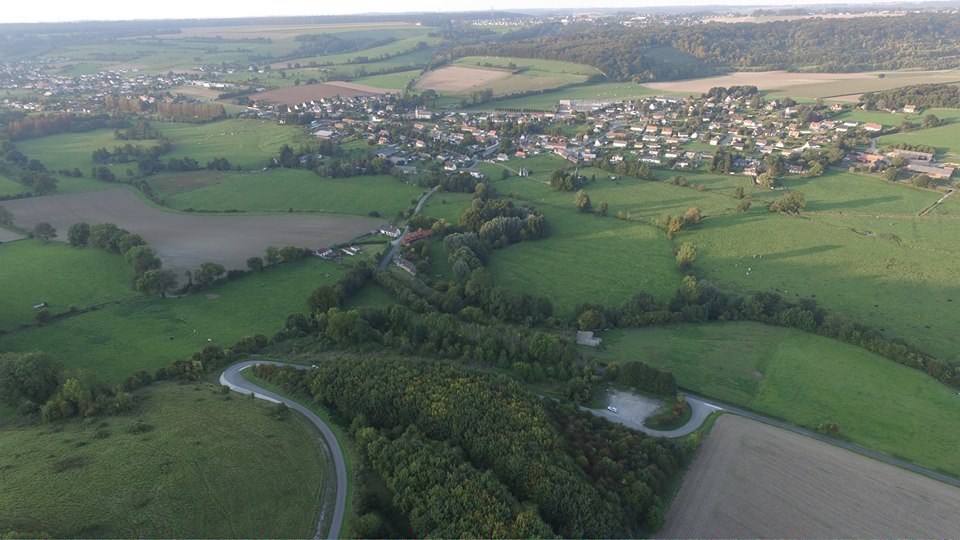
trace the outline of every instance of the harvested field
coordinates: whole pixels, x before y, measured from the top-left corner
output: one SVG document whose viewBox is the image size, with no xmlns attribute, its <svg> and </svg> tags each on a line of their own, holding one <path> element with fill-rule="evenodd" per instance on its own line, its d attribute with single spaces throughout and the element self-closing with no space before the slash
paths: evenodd
<svg viewBox="0 0 960 540">
<path fill-rule="evenodd" d="M 387 28 L 396 28 L 415 27 L 410 22 L 369 22 L 318 24 L 294 25 L 274 24 L 229 26 L 191 27 L 183 28 L 181 33 L 173 34 L 165 34 L 158 36 L 167 39 L 178 39 L 196 37 L 219 37 L 225 40 L 249 38 L 292 39 L 298 35 L 312 33 L 344 31 L 349 30 L 368 30 L 382 27 Z"/>
<path fill-rule="evenodd" d="M 0 243 L 10 242 L 18 240 L 25 238 L 25 236 L 16 232 L 0 227 Z"/>
<path fill-rule="evenodd" d="M 390 90 L 341 81 L 294 86 L 265 91 L 251 95 L 250 99 L 263 101 L 274 104 L 295 104 L 318 99 L 338 96 L 345 97 L 354 97 L 390 93 Z"/>
<path fill-rule="evenodd" d="M 512 74 L 509 70 L 477 68 L 461 66 L 447 66 L 428 73 L 418 81 L 416 88 L 429 89 L 457 93 L 468 91 L 490 85 L 494 82 L 509 78 Z"/>
<path fill-rule="evenodd" d="M 183 271 L 193 269 L 207 261 L 219 263 L 228 269 L 244 268 L 247 257 L 263 254 L 266 247 L 291 245 L 314 248 L 349 240 L 370 230 L 382 221 L 357 217 L 305 215 L 196 215 L 170 213 L 148 206 L 129 191 L 121 188 L 96 192 L 24 199 L 4 203 L 16 216 L 18 226 L 29 229 L 39 222 L 48 221 L 58 230 L 60 239 L 64 239 L 69 226 L 77 222 L 110 222 L 141 235 L 156 252 L 167 268 Z"/>
<path fill-rule="evenodd" d="M 736 72 L 720 76 L 686 80 L 655 83 L 647 83 L 646 86 L 659 91 L 697 94 L 706 92 L 713 87 L 728 87 L 738 85 L 752 85 L 765 92 L 786 95 L 796 98 L 837 98 L 845 101 L 854 100 L 863 92 L 886 90 L 915 84 L 936 83 L 947 83 L 960 81 L 960 73 L 956 70 L 883 72 L 884 78 L 879 78 L 880 72 L 842 73 L 798 73 L 779 70 L 760 72 Z"/>
<path fill-rule="evenodd" d="M 719 419 L 701 449 L 667 515 L 666 525 L 659 535 L 665 538 L 712 537 L 716 538 L 799 537 L 951 537 L 960 532 L 960 490 L 927 478 L 806 437 L 736 416 L 725 415 Z"/>
</svg>

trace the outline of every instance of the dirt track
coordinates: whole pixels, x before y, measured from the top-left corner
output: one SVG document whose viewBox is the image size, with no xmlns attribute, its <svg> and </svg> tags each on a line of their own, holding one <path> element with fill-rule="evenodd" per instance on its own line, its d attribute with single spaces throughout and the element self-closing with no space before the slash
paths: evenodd
<svg viewBox="0 0 960 540">
<path fill-rule="evenodd" d="M 228 269 L 244 268 L 247 257 L 263 254 L 266 247 L 292 245 L 300 247 L 318 248 L 352 239 L 380 224 L 380 220 L 343 216 L 301 215 L 196 215 L 167 212 L 148 206 L 126 189 L 112 189 L 105 191 L 14 200 L 3 203 L 14 214 L 17 226 L 27 229 L 42 221 L 49 221 L 58 231 L 58 240 L 65 241 L 70 225 L 77 222 L 110 222 L 141 235 L 157 252 L 166 268 L 183 271 L 196 268 L 204 261 L 218 262 Z"/>
<path fill-rule="evenodd" d="M 719 419 L 687 475 L 682 488 L 667 514 L 667 523 L 659 536 L 664 538 L 718 537 L 954 537 L 960 532 L 960 490 L 815 440 L 736 416 L 726 415 Z"/>
</svg>

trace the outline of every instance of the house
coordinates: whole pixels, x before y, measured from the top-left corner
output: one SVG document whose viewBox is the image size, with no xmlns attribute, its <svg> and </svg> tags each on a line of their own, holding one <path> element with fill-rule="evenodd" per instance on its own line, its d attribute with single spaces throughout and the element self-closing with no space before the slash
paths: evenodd
<svg viewBox="0 0 960 540">
<path fill-rule="evenodd" d="M 431 237 L 434 233 L 432 229 L 418 229 L 417 231 L 409 233 L 404 236 L 402 240 L 403 246 L 413 242 L 423 239 Z"/>
<path fill-rule="evenodd" d="M 600 345 L 603 339 L 594 337 L 594 333 L 591 331 L 577 331 L 576 336 L 576 343 L 579 345 L 589 346 L 592 347 L 596 347 Z"/>
<path fill-rule="evenodd" d="M 873 132 L 877 132 L 881 131 L 884 127 L 880 124 L 874 123 L 866 123 L 863 127 L 865 131 Z"/>
<path fill-rule="evenodd" d="M 397 256 L 394 260 L 394 264 L 398 267 L 414 276 L 417 276 L 417 271 L 413 263 L 406 259 L 402 257 Z"/>
<path fill-rule="evenodd" d="M 918 107 L 912 104 L 908 104 L 904 106 L 903 111 L 905 113 L 912 114 L 917 112 L 918 111 Z"/>
<path fill-rule="evenodd" d="M 336 253 L 333 249 L 329 248 L 324 248 L 313 251 L 313 255 L 324 259 L 331 259 L 336 257 Z"/>
<path fill-rule="evenodd" d="M 398 228 L 394 226 L 388 225 L 383 225 L 378 229 L 378 233 L 386 235 L 392 238 L 397 238 L 401 235 L 402 231 Z"/>
</svg>

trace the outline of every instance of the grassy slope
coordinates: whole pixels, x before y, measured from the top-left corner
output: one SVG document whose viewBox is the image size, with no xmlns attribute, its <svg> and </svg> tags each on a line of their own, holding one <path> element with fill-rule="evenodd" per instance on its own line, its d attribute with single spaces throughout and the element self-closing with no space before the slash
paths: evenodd
<svg viewBox="0 0 960 540">
<path fill-rule="evenodd" d="M 102 302 L 132 297 L 138 294 L 129 287 L 133 274 L 132 269 L 118 256 L 94 249 L 75 249 L 58 242 L 44 244 L 35 240 L 23 240 L 13 243 L 0 245 L 0 288 L 3 292 L 0 302 L 0 328 L 7 328 L 13 325 L 33 322 L 36 312 L 31 306 L 46 300 L 54 313 L 64 312 L 72 304 L 80 308 Z M 66 231 L 59 231 L 59 235 L 66 236 Z"/>
<path fill-rule="evenodd" d="M 42 328 L 34 328 L 0 336 L 0 349 L 14 351 L 42 349 L 54 356 L 66 369 L 89 369 L 109 382 L 118 382 L 139 369 L 154 370 L 202 349 L 209 342 L 228 347 L 241 337 L 259 332 L 269 335 L 279 330 L 288 314 L 305 312 L 307 296 L 317 285 L 334 283 L 346 270 L 332 262 L 310 259 L 298 263 L 283 265 L 184 298 L 140 299 L 63 320 Z"/>
<path fill-rule="evenodd" d="M 181 158 L 187 156 L 197 160 L 203 166 L 215 157 L 226 157 L 233 165 L 248 169 L 261 167 L 271 158 L 277 155 L 283 144 L 294 146 L 295 141 L 304 133 L 296 127 L 278 125 L 272 121 L 258 120 L 242 120 L 230 119 L 211 123 L 198 125 L 174 123 L 155 123 L 151 124 L 174 142 L 172 152 L 163 158 L 177 157 Z"/>
<path fill-rule="evenodd" d="M 175 209 L 191 208 L 209 210 L 221 210 L 236 209 L 265 212 L 284 212 L 291 208 L 295 211 L 325 212 L 366 216 L 372 211 L 377 211 L 384 219 L 392 219 L 397 213 L 410 207 L 410 201 L 423 194 L 420 188 L 401 183 L 388 175 L 333 179 L 322 178 L 310 171 L 283 169 L 274 169 L 269 171 L 243 174 L 233 173 L 196 173 L 162 176 L 151 181 L 168 206 Z"/>
<path fill-rule="evenodd" d="M 269 416 L 270 404 L 216 393 L 211 386 L 162 384 L 142 390 L 143 400 L 134 414 L 60 423 L 55 426 L 8 427 L 0 431 L 0 463 L 5 487 L 0 492 L 0 530 L 13 530 L 24 536 L 83 537 L 311 537 L 317 514 L 317 499 L 325 473 L 325 458 L 310 427 L 293 415 L 282 421 Z M 139 421 L 148 428 L 142 432 L 136 429 Z"/>
<path fill-rule="evenodd" d="M 955 420 L 960 413 L 960 400 L 956 392 L 918 371 L 907 368 L 854 346 L 802 332 L 752 323 L 714 323 L 636 330 L 611 331 L 603 336 L 610 349 L 598 354 L 605 361 L 641 360 L 674 372 L 682 386 L 738 405 L 742 405 L 811 428 L 826 420 L 838 421 L 843 436 L 859 444 L 956 475 L 960 473 L 960 458 L 954 450 L 960 442 L 960 433 L 955 428 Z"/>
<path fill-rule="evenodd" d="M 19 194 L 30 190 L 26 186 L 15 181 L 11 178 L 0 176 L 0 196 Z"/>
<path fill-rule="evenodd" d="M 955 120 L 951 123 L 935 128 L 888 135 L 879 138 L 878 143 L 882 145 L 889 145 L 899 143 L 907 143 L 913 145 L 926 145 L 936 147 L 938 159 L 955 161 L 960 158 L 960 148 L 957 143 L 960 139 L 960 122 Z"/>
</svg>

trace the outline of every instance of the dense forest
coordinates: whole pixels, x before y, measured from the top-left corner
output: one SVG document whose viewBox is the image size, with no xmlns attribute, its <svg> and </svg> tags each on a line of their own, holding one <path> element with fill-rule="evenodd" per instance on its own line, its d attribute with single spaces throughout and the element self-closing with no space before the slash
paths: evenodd
<svg viewBox="0 0 960 540">
<path fill-rule="evenodd" d="M 259 365 L 257 373 L 289 388 L 307 389 L 317 402 L 329 407 L 351 424 L 351 432 L 369 467 L 383 479 L 397 506 L 408 520 L 411 531 L 394 531 L 422 537 L 613 537 L 655 530 L 663 524 L 663 496 L 691 452 L 687 442 L 651 438 L 579 411 L 576 407 L 540 400 L 511 379 L 441 361 L 352 356 L 327 359 L 310 372 Z M 380 529 L 363 531 L 366 535 L 385 536 L 389 531 Z"/>
<path fill-rule="evenodd" d="M 735 24 L 715 23 L 693 26 L 664 26 L 633 28 L 612 26 L 578 25 L 554 29 L 551 35 L 514 41 L 508 36 L 500 43 L 463 47 L 452 52 L 452 57 L 471 55 L 517 56 L 569 61 L 588 64 L 600 69 L 608 78 L 619 80 L 648 81 L 703 77 L 719 71 L 784 69 L 826 72 L 849 72 L 913 68 L 950 69 L 955 67 L 960 47 L 954 36 L 960 35 L 960 15 L 920 13 L 896 17 L 870 17 L 846 19 L 811 19 L 754 24 L 750 23 Z"/>
<path fill-rule="evenodd" d="M 860 104 L 871 110 L 898 110 L 907 105 L 913 105 L 919 108 L 956 108 L 960 107 L 960 87 L 946 84 L 923 84 L 864 94 L 860 97 Z"/>
</svg>

